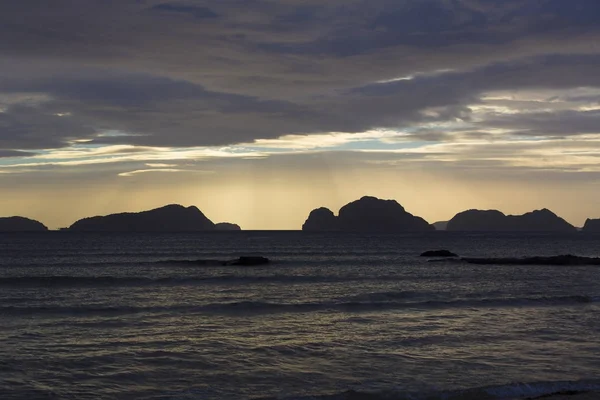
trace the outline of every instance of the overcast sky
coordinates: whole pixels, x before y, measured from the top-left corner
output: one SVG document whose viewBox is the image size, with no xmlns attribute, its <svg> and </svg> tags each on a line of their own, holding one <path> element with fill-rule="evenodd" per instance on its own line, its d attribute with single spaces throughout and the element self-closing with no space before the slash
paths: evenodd
<svg viewBox="0 0 600 400">
<path fill-rule="evenodd" d="M 67 226 L 82 216 L 148 209 L 171 203 L 198 206 L 213 222 L 232 221 L 247 229 L 299 229 L 310 210 L 323 205 L 335 210 L 365 194 L 398 200 L 407 210 L 430 221 L 446 220 L 465 208 L 495 209 L 517 214 L 546 207 L 580 227 L 588 216 L 600 218 L 600 0 L 156 0 L 21 0 L 0 3 L 0 214 L 34 217 L 52 228 Z"/>
</svg>

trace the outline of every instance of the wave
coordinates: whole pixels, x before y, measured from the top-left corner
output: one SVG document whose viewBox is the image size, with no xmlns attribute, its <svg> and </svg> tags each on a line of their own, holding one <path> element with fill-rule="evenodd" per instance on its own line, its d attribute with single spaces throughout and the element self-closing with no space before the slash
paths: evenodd
<svg viewBox="0 0 600 400">
<path fill-rule="evenodd" d="M 600 391 L 600 380 L 582 380 L 577 381 L 536 382 L 530 383 L 513 383 L 505 385 L 481 387 L 461 390 L 433 392 L 409 392 L 398 390 L 375 392 L 350 390 L 343 392 L 330 394 L 309 396 L 278 397 L 279 400 L 491 400 L 514 399 L 534 399 L 554 395 L 583 393 Z M 264 397 L 256 400 L 276 400 L 271 397 Z"/>
<path fill-rule="evenodd" d="M 224 303 L 212 303 L 200 305 L 179 304 L 160 306 L 7 306 L 0 306 L 0 315 L 20 315 L 43 314 L 72 315 L 115 315 L 145 313 L 166 313 L 246 315 L 277 313 L 306 313 L 322 311 L 353 312 L 363 312 L 402 309 L 426 309 L 512 307 L 566 305 L 586 304 L 598 302 L 598 298 L 580 295 L 570 296 L 541 297 L 467 300 L 463 299 L 446 301 L 442 300 L 400 302 L 396 301 L 338 301 L 316 302 L 281 303 L 258 301 L 244 301 Z"/>
<path fill-rule="evenodd" d="M 137 286 L 188 285 L 203 284 L 226 284 L 275 283 L 327 283 L 381 280 L 400 280 L 404 278 L 387 276 L 377 277 L 351 276 L 317 275 L 242 275 L 229 274 L 223 275 L 208 276 L 204 275 L 198 276 L 176 276 L 154 277 L 124 276 L 70 276 L 66 275 L 46 276 L 26 276 L 4 277 L 0 278 L 0 287 L 14 287 L 18 288 L 29 287 L 70 287 Z"/>
</svg>

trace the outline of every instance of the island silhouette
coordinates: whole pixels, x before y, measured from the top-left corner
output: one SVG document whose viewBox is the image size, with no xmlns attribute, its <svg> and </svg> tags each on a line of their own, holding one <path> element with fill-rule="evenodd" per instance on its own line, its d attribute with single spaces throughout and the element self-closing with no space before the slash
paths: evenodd
<svg viewBox="0 0 600 400">
<path fill-rule="evenodd" d="M 341 231 L 364 232 L 421 232 L 432 231 L 436 229 L 422 218 L 408 213 L 396 200 L 384 200 L 369 196 L 365 196 L 360 199 L 347 204 L 340 209 L 337 218 L 330 209 L 324 207 L 312 210 L 302 228 L 303 231 Z"/>
<path fill-rule="evenodd" d="M 456 214 L 447 224 L 446 231 L 480 231 L 493 232 L 497 231 L 514 232 L 577 232 L 576 228 L 558 216 L 548 209 L 537 210 L 520 215 L 507 215 L 497 210 L 478 210 L 472 209 Z"/>
<path fill-rule="evenodd" d="M 312 210 L 302 226 L 302 231 L 341 232 L 428 232 L 438 230 L 461 232 L 540 232 L 573 233 L 579 230 L 551 211 L 545 208 L 518 215 L 507 215 L 497 210 L 482 210 L 472 209 L 460 212 L 448 221 L 440 221 L 430 224 L 424 219 L 408 212 L 395 200 L 385 200 L 370 196 L 365 196 L 341 207 L 337 216 L 330 209 L 323 207 Z M 214 223 L 201 211 L 195 206 L 186 207 L 178 204 L 171 204 L 142 212 L 126 212 L 83 218 L 75 222 L 70 226 L 60 230 L 79 232 L 185 232 L 208 231 L 241 231 L 240 225 L 228 222 Z M 43 223 L 21 216 L 0 217 L 0 232 L 36 232 L 49 231 Z M 600 232 L 600 219 L 587 219 L 581 231 L 588 233 Z"/>
<path fill-rule="evenodd" d="M 240 231 L 241 227 L 239 225 L 231 223 L 219 223 L 215 224 L 215 230 L 222 231 Z"/>
<path fill-rule="evenodd" d="M 239 226 L 227 223 L 215 224 L 208 218 L 195 206 L 186 207 L 176 204 L 172 204 L 166 206 L 146 211 L 131 213 L 120 213 L 103 216 L 98 216 L 80 219 L 71 225 L 67 230 L 72 231 L 87 231 L 136 232 L 181 232 L 227 230 L 240 230 Z"/>
<path fill-rule="evenodd" d="M 10 217 L 0 217 L 0 232 L 41 232 L 49 230 L 45 225 L 35 220 L 30 219 L 25 217 L 15 216 Z"/>
<path fill-rule="evenodd" d="M 600 219 L 590 219 L 588 218 L 585 222 L 585 223 L 582 229 L 583 232 L 592 232 L 599 233 L 600 231 Z"/>
</svg>

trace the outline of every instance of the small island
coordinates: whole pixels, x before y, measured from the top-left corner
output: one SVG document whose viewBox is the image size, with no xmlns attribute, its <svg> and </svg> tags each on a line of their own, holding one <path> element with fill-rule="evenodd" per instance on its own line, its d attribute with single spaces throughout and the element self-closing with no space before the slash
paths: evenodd
<svg viewBox="0 0 600 400">
<path fill-rule="evenodd" d="M 358 200 L 347 204 L 340 209 L 337 218 L 332 211 L 324 207 L 313 210 L 302 227 L 302 231 L 332 231 L 355 232 L 425 232 L 432 231 L 436 229 L 422 218 L 408 213 L 396 200 L 384 200 L 369 196 L 365 196 Z"/>
<path fill-rule="evenodd" d="M 24 217 L 18 216 L 14 216 L 10 217 L 0 217 L 0 232 L 44 232 L 49 230 L 45 225 L 38 221 Z"/>
<path fill-rule="evenodd" d="M 241 231 L 241 227 L 239 225 L 231 223 L 223 222 L 224 223 L 219 223 L 215 224 L 215 230 L 220 231 Z"/>
<path fill-rule="evenodd" d="M 591 233 L 600 233 L 600 219 L 590 219 L 588 218 L 585 222 L 585 223 L 582 229 L 582 232 Z"/>
<path fill-rule="evenodd" d="M 217 229 L 214 223 L 209 219 L 195 206 L 185 207 L 181 205 L 172 204 L 163 207 L 151 210 L 134 213 L 122 213 L 86 218 L 77 221 L 68 228 L 69 231 L 122 232 L 180 232 L 213 231 Z"/>
<path fill-rule="evenodd" d="M 547 209 L 536 210 L 522 215 L 507 215 L 497 210 L 476 210 L 472 209 L 459 213 L 450 220 L 447 225 L 447 231 L 454 231 L 489 232 L 539 232 L 572 233 L 577 232 L 576 228 L 555 214 L 551 211 Z"/>
</svg>

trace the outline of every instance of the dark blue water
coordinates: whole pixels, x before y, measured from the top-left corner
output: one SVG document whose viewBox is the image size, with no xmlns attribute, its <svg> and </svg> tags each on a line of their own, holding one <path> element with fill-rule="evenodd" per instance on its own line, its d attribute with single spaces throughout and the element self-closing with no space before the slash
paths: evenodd
<svg viewBox="0 0 600 400">
<path fill-rule="evenodd" d="M 55 232 L 44 234 L 0 235 L 0 399 L 186 399 L 309 398 L 313 396 L 341 398 L 373 392 L 382 398 L 504 398 L 544 393 L 567 388 L 600 389 L 600 267 L 496 266 L 432 263 L 418 256 L 423 250 L 447 248 L 464 256 L 513 256 L 571 254 L 600 257 L 600 236 L 568 235 L 455 234 L 440 232 L 418 235 L 313 234 L 296 232 L 230 232 L 203 234 L 83 234 Z M 200 266 L 183 261 L 202 259 L 228 259 L 255 253 L 269 257 L 275 263 L 262 267 Z"/>
</svg>

